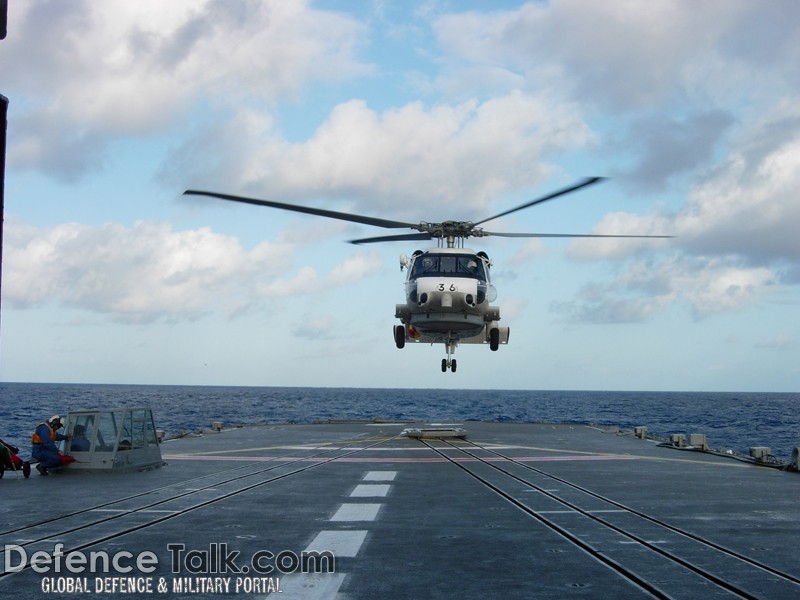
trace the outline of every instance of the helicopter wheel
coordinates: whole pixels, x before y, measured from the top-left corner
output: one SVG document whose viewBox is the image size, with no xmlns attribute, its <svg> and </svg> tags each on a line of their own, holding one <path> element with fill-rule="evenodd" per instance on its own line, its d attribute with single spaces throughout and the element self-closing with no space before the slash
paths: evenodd
<svg viewBox="0 0 800 600">
<path fill-rule="evenodd" d="M 395 325 L 393 330 L 396 346 L 399 350 L 400 349 L 404 348 L 405 342 L 405 330 L 404 326 L 399 326 Z"/>
<path fill-rule="evenodd" d="M 456 372 L 457 364 L 456 359 L 452 359 L 451 364 L 451 372 L 455 373 Z"/>
<path fill-rule="evenodd" d="M 498 328 L 492 328 L 489 333 L 490 333 L 490 351 L 497 351 L 499 347 L 500 332 Z"/>
<path fill-rule="evenodd" d="M 441 368 L 442 372 L 446 372 L 447 370 L 447 361 L 446 359 L 442 359 Z"/>
</svg>

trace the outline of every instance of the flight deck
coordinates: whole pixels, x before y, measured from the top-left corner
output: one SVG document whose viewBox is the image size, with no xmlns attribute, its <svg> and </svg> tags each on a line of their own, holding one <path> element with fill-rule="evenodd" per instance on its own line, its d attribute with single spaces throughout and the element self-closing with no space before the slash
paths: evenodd
<svg viewBox="0 0 800 600">
<path fill-rule="evenodd" d="M 4 549 L 1 597 L 169 597 L 207 598 L 238 594 L 245 597 L 365 599 L 382 598 L 800 598 L 800 507 L 800 474 L 699 452 L 676 450 L 625 432 L 580 425 L 524 424 L 481 422 L 437 423 L 333 422 L 308 425 L 274 425 L 214 430 L 161 443 L 164 466 L 139 472 L 93 474 L 65 469 L 48 477 L 7 473 L 0 483 L 0 537 Z"/>
</svg>

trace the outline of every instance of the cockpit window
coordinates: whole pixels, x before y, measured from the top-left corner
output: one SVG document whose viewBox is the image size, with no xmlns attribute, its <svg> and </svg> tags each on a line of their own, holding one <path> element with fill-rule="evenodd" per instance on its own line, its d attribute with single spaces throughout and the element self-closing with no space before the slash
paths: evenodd
<svg viewBox="0 0 800 600">
<path fill-rule="evenodd" d="M 426 254 L 416 259 L 411 276 L 412 280 L 421 277 L 465 277 L 486 280 L 486 277 L 482 261 L 475 256 L 471 255 Z"/>
</svg>

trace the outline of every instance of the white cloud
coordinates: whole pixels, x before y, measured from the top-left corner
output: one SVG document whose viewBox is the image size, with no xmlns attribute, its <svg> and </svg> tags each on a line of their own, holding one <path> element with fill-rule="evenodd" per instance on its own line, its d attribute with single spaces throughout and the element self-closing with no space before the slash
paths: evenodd
<svg viewBox="0 0 800 600">
<path fill-rule="evenodd" d="M 6 238 L 3 298 L 13 307 L 26 308 L 48 303 L 61 304 L 107 315 L 119 321 L 144 322 L 160 319 L 195 319 L 213 311 L 230 315 L 254 311 L 264 300 L 307 295 L 353 283 L 379 269 L 382 263 L 375 254 L 356 254 L 345 259 L 322 278 L 311 266 L 300 266 L 291 277 L 279 277 L 291 266 L 296 245 L 281 238 L 273 242 L 265 241 L 247 251 L 235 238 L 214 233 L 208 228 L 174 232 L 166 223 L 138 222 L 131 228 L 111 223 L 93 227 L 71 223 L 41 230 L 14 223 Z"/>
<path fill-rule="evenodd" d="M 762 300 L 780 284 L 797 284 L 797 265 L 800 260 L 800 204 L 797 200 L 797 191 L 800 187 L 800 112 L 796 103 L 782 102 L 757 122 L 750 125 L 735 138 L 727 154 L 714 169 L 697 178 L 684 206 L 675 214 L 653 214 L 641 216 L 628 213 L 608 213 L 594 229 L 593 233 L 676 235 L 674 239 L 666 241 L 608 240 L 578 239 L 568 246 L 567 255 L 582 260 L 621 260 L 651 255 L 650 260 L 636 259 L 611 285 L 590 284 L 575 302 L 555 307 L 572 319 L 606 321 L 643 320 L 674 302 L 685 301 L 697 319 L 723 312 L 741 310 Z M 665 248 L 674 249 L 672 256 L 659 259 L 656 252 Z M 637 290 L 645 291 L 641 296 L 630 295 Z"/>
<path fill-rule="evenodd" d="M 518 266 L 528 263 L 531 259 L 545 256 L 548 252 L 546 245 L 541 238 L 532 238 L 523 244 L 521 248 L 514 253 L 507 261 L 509 266 Z"/>
<path fill-rule="evenodd" d="M 686 303 L 695 319 L 702 319 L 720 313 L 745 309 L 760 301 L 770 287 L 775 285 L 778 277 L 775 272 L 764 267 L 748 267 L 735 257 L 707 258 L 689 258 L 684 256 L 675 255 L 657 262 L 640 260 L 633 263 L 610 283 L 590 283 L 583 286 L 575 300 L 555 303 L 550 308 L 570 321 L 606 323 L 640 322 L 650 319 L 676 302 Z"/>
<path fill-rule="evenodd" d="M 794 340 L 791 336 L 782 334 L 772 337 L 763 339 L 756 344 L 757 348 L 777 350 L 786 350 L 791 349 L 794 345 Z"/>
<path fill-rule="evenodd" d="M 607 284 L 591 283 L 583 286 L 574 300 L 558 301 L 551 304 L 551 311 L 562 316 L 568 322 L 582 322 L 606 324 L 629 323 L 646 321 L 663 309 L 672 301 L 671 295 L 654 296 L 634 295 L 617 283 Z"/>
<path fill-rule="evenodd" d="M 109 314 L 120 320 L 145 321 L 161 317 L 176 318 L 196 318 L 211 309 L 217 301 L 231 302 L 230 288 L 239 289 L 243 281 L 260 273 L 269 272 L 275 256 L 286 254 L 289 246 L 265 243 L 248 252 L 233 238 L 213 233 L 207 228 L 190 231 L 174 232 L 164 223 L 138 222 L 130 229 L 111 223 L 93 227 L 70 223 L 43 230 L 15 226 L 7 238 L 4 295 L 12 306 L 25 307 L 52 302 Z"/>
<path fill-rule="evenodd" d="M 791 1 L 754 4 L 745 0 L 723 0 L 700 2 L 689 0 L 657 0 L 645 3 L 634 0 L 588 3 L 582 0 L 553 0 L 547 3 L 527 3 L 515 10 L 455 13 L 441 17 L 436 24 L 437 32 L 451 62 L 468 66 L 463 72 L 471 76 L 493 64 L 521 77 L 531 89 L 559 90 L 613 113 L 652 108 L 666 101 L 701 100 L 710 103 L 763 95 L 765 88 L 782 90 L 797 82 L 797 72 L 788 66 L 800 60 L 800 36 Z M 476 88 L 503 81 L 496 73 L 491 78 L 474 81 Z M 750 30 L 756 22 L 757 36 Z"/>
<path fill-rule="evenodd" d="M 313 267 L 305 266 L 298 270 L 298 271 L 292 278 L 277 278 L 264 282 L 259 283 L 256 289 L 259 296 L 263 298 L 279 298 L 292 297 L 310 294 L 317 290 L 321 287 L 318 281 L 319 279 L 317 272 Z"/>
<path fill-rule="evenodd" d="M 198 99 L 205 99 L 211 108 L 267 104 L 300 94 L 311 81 L 338 81 L 367 74 L 372 68 L 352 57 L 364 27 L 343 14 L 316 10 L 303 1 L 292 2 L 272 1 L 231 4 L 213 1 L 176 0 L 165 3 L 160 0 L 85 2 L 12 3 L 10 19 L 14 22 L 14 32 L 3 45 L 5 54 L 26 57 L 26 61 L 4 61 L 0 67 L 4 82 L 17 88 L 22 106 L 9 159 L 17 167 L 47 166 L 64 179 L 73 179 L 90 166 L 106 142 L 122 136 L 157 134 L 186 120 Z M 95 149 L 86 157 L 85 147 Z M 59 157 L 69 157 L 66 163 L 59 162 Z"/>
<path fill-rule="evenodd" d="M 777 260 L 800 260 L 800 238 L 795 234 L 800 228 L 800 204 L 797 200 L 797 191 L 800 187 L 800 109 L 792 115 L 773 115 L 753 128 L 731 152 L 726 161 L 705 181 L 696 186 L 691 192 L 687 203 L 674 220 L 679 235 L 685 239 L 685 246 L 688 251 L 699 253 L 737 253 L 761 264 Z M 764 137 L 776 133 L 769 143 L 764 144 Z"/>
<path fill-rule="evenodd" d="M 362 279 L 381 270 L 383 266 L 383 262 L 380 257 L 375 253 L 368 254 L 359 254 L 350 256 L 340 263 L 330 272 L 326 278 L 327 284 L 332 287 L 339 287 L 343 285 L 353 283 Z"/>
<path fill-rule="evenodd" d="M 566 249 L 567 256 L 577 260 L 589 260 L 620 259 L 639 254 L 665 248 L 674 247 L 674 240 L 635 238 L 576 238 L 570 242 Z M 674 235 L 673 223 L 666 217 L 659 215 L 642 216 L 621 212 L 612 212 L 605 215 L 598 224 L 591 230 L 591 234 L 602 235 Z"/>
<path fill-rule="evenodd" d="M 680 293 L 691 305 L 693 313 L 699 318 L 705 317 L 715 313 L 742 309 L 753 304 L 760 299 L 767 287 L 775 284 L 776 276 L 774 272 L 762 267 L 755 268 L 741 267 L 721 259 L 701 262 L 695 270 L 680 269 L 672 277 L 673 287 L 678 290 L 683 289 Z"/>
<path fill-rule="evenodd" d="M 617 170 L 612 176 L 638 192 L 663 189 L 677 176 L 695 172 L 709 165 L 714 157 L 714 153 L 724 134 L 735 123 L 732 114 L 721 110 L 702 110 L 677 118 L 661 114 L 634 120 L 624 139 L 616 145 L 615 151 L 623 155 L 628 153 L 634 156 L 632 166 Z"/>
<path fill-rule="evenodd" d="M 800 187 L 800 110 L 796 106 L 783 103 L 739 135 L 720 164 L 708 173 L 698 176 L 684 206 L 675 214 L 654 214 L 642 216 L 626 213 L 608 213 L 591 232 L 608 234 L 675 235 L 668 243 L 647 241 L 578 239 L 571 243 L 566 252 L 573 258 L 586 260 L 616 258 L 634 255 L 644 249 L 669 247 L 680 249 L 690 255 L 707 256 L 736 255 L 748 262 L 759 265 L 768 265 L 782 262 L 795 263 L 800 257 L 800 204 L 797 200 L 797 191 Z"/>
<path fill-rule="evenodd" d="M 428 108 L 417 102 L 379 113 L 369 108 L 363 100 L 353 100 L 336 106 L 307 142 L 289 143 L 273 130 L 269 121 L 255 119 L 236 120 L 224 135 L 213 134 L 214 145 L 199 140 L 188 142 L 171 164 L 192 164 L 185 177 L 192 181 L 229 181 L 230 189 L 267 190 L 270 197 L 297 198 L 339 197 L 356 201 L 355 211 L 374 213 L 379 208 L 386 217 L 435 220 L 448 218 L 465 219 L 507 190 L 537 184 L 552 167 L 545 160 L 550 153 L 582 146 L 592 140 L 589 130 L 569 106 L 553 106 L 517 93 L 480 103 L 473 101 L 453 106 L 442 104 Z M 179 158 L 187 150 L 192 159 Z"/>
</svg>

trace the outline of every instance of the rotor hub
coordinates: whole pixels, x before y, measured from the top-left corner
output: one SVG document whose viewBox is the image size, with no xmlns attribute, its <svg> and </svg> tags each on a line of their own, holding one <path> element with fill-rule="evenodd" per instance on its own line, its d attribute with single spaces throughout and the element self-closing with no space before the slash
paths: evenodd
<svg viewBox="0 0 800 600">
<path fill-rule="evenodd" d="M 421 222 L 418 228 L 419 231 L 427 233 L 433 238 L 445 239 L 454 238 L 460 238 L 465 239 L 471 237 L 482 237 L 486 235 L 482 228 L 476 227 L 474 223 L 470 221 L 451 221 L 453 220 L 439 223 L 433 223 Z"/>
</svg>

